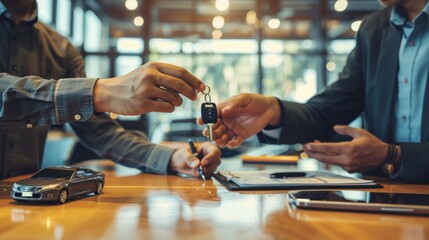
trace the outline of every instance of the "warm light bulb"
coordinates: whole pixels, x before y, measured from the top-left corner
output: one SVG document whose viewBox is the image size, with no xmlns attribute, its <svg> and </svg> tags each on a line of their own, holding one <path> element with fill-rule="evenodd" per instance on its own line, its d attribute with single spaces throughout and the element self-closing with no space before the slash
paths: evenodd
<svg viewBox="0 0 429 240">
<path fill-rule="evenodd" d="M 269 28 L 274 29 L 275 29 L 279 28 L 280 24 L 280 20 L 277 18 L 273 18 L 269 20 L 268 23 Z"/>
<path fill-rule="evenodd" d="M 351 25 L 351 29 L 355 32 L 357 32 L 360 26 L 361 22 L 360 20 L 358 21 L 354 21 Z"/>
<path fill-rule="evenodd" d="M 134 21 L 134 25 L 139 27 L 143 25 L 144 24 L 144 20 L 141 16 L 137 16 L 136 18 L 135 16 L 133 23 Z"/>
<path fill-rule="evenodd" d="M 221 30 L 217 29 L 215 29 L 212 33 L 212 38 L 215 39 L 219 39 L 221 38 L 223 34 Z"/>
<path fill-rule="evenodd" d="M 137 9 L 138 5 L 138 4 L 137 0 L 126 0 L 125 4 L 126 8 L 130 10 L 134 10 Z"/>
<path fill-rule="evenodd" d="M 223 27 L 225 22 L 225 21 L 223 16 L 215 16 L 213 19 L 212 24 L 214 28 L 219 29 Z"/>
<path fill-rule="evenodd" d="M 338 12 L 342 12 L 346 9 L 348 5 L 348 1 L 346 0 L 337 0 L 334 5 L 334 9 Z"/>
<path fill-rule="evenodd" d="M 246 23 L 249 25 L 253 25 L 257 23 L 257 16 L 255 11 L 249 11 L 246 15 Z"/>
<path fill-rule="evenodd" d="M 333 71 L 336 69 L 336 65 L 335 62 L 330 61 L 330 63 L 329 61 L 326 65 L 326 68 L 327 70 L 332 72 Z"/>
<path fill-rule="evenodd" d="M 215 5 L 216 9 L 219 11 L 226 11 L 229 7 L 229 0 L 216 0 Z"/>
</svg>

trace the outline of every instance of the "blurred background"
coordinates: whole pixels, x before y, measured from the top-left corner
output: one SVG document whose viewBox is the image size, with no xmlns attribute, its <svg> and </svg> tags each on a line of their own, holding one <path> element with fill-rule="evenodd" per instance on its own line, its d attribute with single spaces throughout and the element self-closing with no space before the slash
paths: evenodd
<svg viewBox="0 0 429 240">
<path fill-rule="evenodd" d="M 112 77 L 126 73 L 149 61 L 160 61 L 183 66 L 211 87 L 211 100 L 217 102 L 242 92 L 256 92 L 298 102 L 304 102 L 335 79 L 343 67 L 347 56 L 354 46 L 354 36 L 364 16 L 381 8 L 377 0 L 38 0 L 39 10 L 39 20 L 51 26 L 68 38 L 78 47 L 85 59 L 86 70 L 88 77 Z M 183 105 L 170 114 L 150 113 L 143 116 L 112 116 L 120 121 L 126 128 L 144 130 L 154 142 L 180 140 L 189 136 L 201 137 L 201 127 L 194 124 L 194 119 L 200 115 L 200 106 L 205 98 L 200 94 L 198 102 L 185 101 Z"/>
</svg>

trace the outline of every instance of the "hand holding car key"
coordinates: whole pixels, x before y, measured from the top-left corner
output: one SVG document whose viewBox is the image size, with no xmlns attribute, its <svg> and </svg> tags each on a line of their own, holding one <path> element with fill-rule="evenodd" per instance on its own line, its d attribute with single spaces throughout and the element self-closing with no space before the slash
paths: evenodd
<svg viewBox="0 0 429 240">
<path fill-rule="evenodd" d="M 204 94 L 205 101 L 201 106 L 201 116 L 203 123 L 207 124 L 208 132 L 208 138 L 210 142 L 213 142 L 213 126 L 217 121 L 217 108 L 216 104 L 211 102 L 210 89 L 210 87 L 206 85 L 207 92 L 205 91 L 201 92 Z"/>
</svg>

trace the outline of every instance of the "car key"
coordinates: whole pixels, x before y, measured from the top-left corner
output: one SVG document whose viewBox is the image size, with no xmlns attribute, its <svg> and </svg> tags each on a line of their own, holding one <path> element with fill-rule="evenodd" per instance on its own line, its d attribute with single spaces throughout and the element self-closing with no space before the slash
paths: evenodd
<svg viewBox="0 0 429 240">
<path fill-rule="evenodd" d="M 210 142 L 214 141 L 213 140 L 213 124 L 217 122 L 217 109 L 216 104 L 207 102 L 201 105 L 201 114 L 203 122 L 207 125 L 208 131 L 208 137 Z"/>
<path fill-rule="evenodd" d="M 207 102 L 202 103 L 201 108 L 201 113 L 202 121 L 207 125 L 208 131 L 208 138 L 211 143 L 213 140 L 213 126 L 217 121 L 217 108 L 216 104 L 211 102 L 211 98 L 209 94 L 210 93 L 210 89 L 207 85 L 208 91 L 207 93 L 203 92 L 205 96 L 205 101 Z"/>
</svg>

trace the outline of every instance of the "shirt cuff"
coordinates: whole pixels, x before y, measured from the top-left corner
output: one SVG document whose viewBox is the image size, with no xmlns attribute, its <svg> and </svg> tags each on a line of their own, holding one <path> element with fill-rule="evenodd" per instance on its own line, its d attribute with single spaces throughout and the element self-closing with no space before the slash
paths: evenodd
<svg viewBox="0 0 429 240">
<path fill-rule="evenodd" d="M 168 166 L 171 160 L 171 158 L 175 149 L 160 145 L 155 145 L 154 148 L 151 153 L 148 157 L 148 160 L 145 167 L 139 168 L 144 172 L 148 172 L 160 174 L 168 174 Z"/>
<path fill-rule="evenodd" d="M 277 128 L 268 130 L 264 129 L 262 130 L 262 134 L 268 137 L 275 139 L 279 139 L 282 131 L 283 127 L 281 127 Z"/>
<path fill-rule="evenodd" d="M 93 113 L 93 91 L 96 80 L 96 78 L 74 78 L 70 79 L 59 79 L 55 90 L 54 97 L 56 120 L 56 124 L 62 124 L 67 122 L 76 121 L 84 121 L 91 117 Z"/>
</svg>

